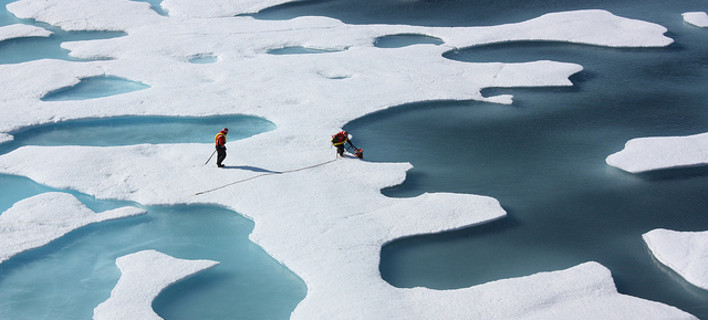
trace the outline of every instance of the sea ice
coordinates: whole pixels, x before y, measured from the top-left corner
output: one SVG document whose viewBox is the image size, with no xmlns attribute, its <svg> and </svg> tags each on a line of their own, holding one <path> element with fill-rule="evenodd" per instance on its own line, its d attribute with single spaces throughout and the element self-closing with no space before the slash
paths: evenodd
<svg viewBox="0 0 708 320">
<path fill-rule="evenodd" d="M 80 201 L 70 194 L 57 192 L 51 192 L 34 196 L 18 202 L 0 215 L 0 262 L 1 263 L 22 252 L 43 246 L 60 237 L 78 228 L 94 223 L 144 214 L 144 210 L 134 207 L 124 207 L 100 213 L 95 213 L 83 205 Z"/>
<path fill-rule="evenodd" d="M 117 258 L 116 263 L 122 274 L 116 286 L 112 291 L 110 298 L 97 306 L 94 310 L 94 320 L 106 319 L 115 320 L 139 320 L 162 319 L 152 310 L 152 301 L 164 288 L 185 278 L 213 267 L 220 263 L 209 260 L 190 260 L 178 259 L 153 250 L 146 250 Z"/>
<path fill-rule="evenodd" d="M 636 173 L 654 170 L 682 167 L 695 166 L 708 164 L 708 133 L 702 133 L 688 136 L 658 137 L 650 137 L 633 139 L 627 142 L 624 149 L 607 157 L 606 160 L 607 164 L 617 167 L 627 172 Z"/>
<path fill-rule="evenodd" d="M 256 13 L 264 9 L 284 3 L 293 2 L 293 0 L 243 0 L 239 1 L 223 0 L 214 0 L 207 2 L 196 2 L 188 0 L 163 0 L 161 4 L 163 8 L 169 11 L 170 16 L 209 17 L 231 17 L 241 14 Z"/>
<path fill-rule="evenodd" d="M 0 27 L 0 42 L 10 39 L 28 37 L 49 37 L 52 33 L 52 32 L 40 27 L 33 26 L 21 24 L 13 24 L 15 25 L 3 26 Z"/>
<path fill-rule="evenodd" d="M 683 13 L 683 15 L 684 21 L 690 24 L 700 27 L 708 27 L 708 14 L 705 12 L 686 12 L 688 13 Z"/>
<path fill-rule="evenodd" d="M 14 140 L 14 136 L 10 134 L 4 133 L 0 133 L 0 144 L 7 142 L 9 142 Z"/>
<path fill-rule="evenodd" d="M 698 232 L 682 232 L 664 229 L 655 229 L 643 235 L 643 239 L 657 260 L 670 268 L 680 275 L 689 282 L 698 287 L 708 290 L 708 231 Z"/>
<path fill-rule="evenodd" d="M 388 198 L 379 190 L 404 182 L 410 163 L 371 163 L 354 159 L 335 159 L 328 138 L 347 122 L 373 112 L 416 101 L 476 99 L 511 104 L 511 96 L 482 97 L 480 90 L 493 87 L 572 86 L 569 76 L 582 70 L 581 65 L 551 61 L 520 63 L 466 63 L 442 58 L 444 51 L 475 45 L 524 40 L 561 41 L 613 47 L 651 47 L 671 44 L 664 27 L 595 10 L 554 13 L 519 23 L 488 27 L 447 28 L 394 25 L 348 25 L 332 18 L 302 17 L 286 21 L 261 21 L 237 14 L 255 10 L 256 3 L 215 0 L 192 1 L 166 0 L 162 5 L 170 11 L 169 18 L 155 14 L 146 3 L 109 0 L 20 0 L 7 7 L 20 18 L 31 18 L 72 30 L 123 30 L 128 35 L 120 38 L 62 43 L 76 58 L 107 57 L 113 60 L 80 62 L 44 60 L 1 66 L 0 131 L 8 133 L 33 125 L 72 119 L 129 115 L 166 115 L 197 116 L 227 114 L 245 114 L 263 117 L 278 125 L 275 130 L 230 143 L 226 169 L 203 165 L 213 148 L 211 144 L 136 145 L 117 147 L 23 147 L 0 157 L 0 172 L 20 174 L 54 187 L 75 189 L 102 198 L 126 199 L 146 204 L 186 204 L 207 203 L 225 206 L 256 221 L 251 239 L 304 280 L 309 292 L 292 314 L 292 319 L 474 318 L 478 319 L 619 318 L 656 319 L 694 319 L 691 315 L 666 305 L 618 294 L 608 269 L 592 262 L 566 270 L 498 281 L 460 290 L 399 289 L 382 280 L 378 268 L 381 245 L 400 237 L 458 229 L 502 218 L 506 213 L 495 199 L 478 195 L 431 193 L 412 198 Z M 40 101 L 47 92 L 77 84 L 78 79 L 100 75 L 115 76 L 148 84 L 149 89 L 87 101 Z M 162 282 L 139 286 L 122 278 L 114 292 L 121 302 L 113 298 L 95 309 L 98 315 L 139 310 L 140 315 L 154 317 L 148 303 L 163 286 Z M 398 48 L 376 48 L 373 43 L 378 37 L 399 34 L 419 34 L 444 40 L 442 45 L 415 45 Z M 269 49 L 299 47 L 337 51 L 315 55 L 270 55 Z M 150 273 L 143 259 L 121 260 L 121 269 Z M 192 56 L 219 56 L 215 64 L 189 64 Z M 247 168 L 286 173 L 262 175 Z"/>
<path fill-rule="evenodd" d="M 313 164 L 308 157 L 285 162 L 267 155 L 268 146 L 265 134 L 230 143 L 230 150 L 238 150 L 238 165 L 226 170 L 204 166 L 201 157 L 211 149 L 201 144 L 144 145 L 117 147 L 24 147 L 0 158 L 0 169 L 53 183 L 69 182 L 68 187 L 78 187 L 101 197 L 122 197 L 146 203 L 219 203 L 251 217 L 256 223 L 250 238 L 305 280 L 308 286 L 308 295 L 292 315 L 292 319 L 333 318 L 381 318 L 415 314 L 420 318 L 467 317 L 486 319 L 501 317 L 525 319 L 572 318 L 582 319 L 617 318 L 630 313 L 638 319 L 694 319 L 689 315 L 666 305 L 617 294 L 609 270 L 597 264 L 587 264 L 564 271 L 545 273 L 525 278 L 504 280 L 460 290 L 404 289 L 394 288 L 380 278 L 378 267 L 381 246 L 389 241 L 410 235 L 445 231 L 482 223 L 503 217 L 506 213 L 495 199 L 481 196 L 442 193 L 426 194 L 413 198 L 389 198 L 380 194 L 380 189 L 401 183 L 410 164 L 368 163 L 353 159 L 338 160 L 308 170 L 263 176 L 197 196 L 193 193 L 243 180 L 259 174 L 238 167 L 254 167 L 283 172 Z M 44 161 L 38 168 L 21 165 L 19 160 L 31 154 Z M 170 197 L 158 191 L 165 185 L 172 185 Z M 294 152 L 298 146 L 291 146 L 285 153 Z M 92 159 L 82 165 L 76 159 Z M 63 167 L 62 173 L 53 173 L 57 167 Z M 347 181 L 344 197 L 342 181 Z"/>
</svg>

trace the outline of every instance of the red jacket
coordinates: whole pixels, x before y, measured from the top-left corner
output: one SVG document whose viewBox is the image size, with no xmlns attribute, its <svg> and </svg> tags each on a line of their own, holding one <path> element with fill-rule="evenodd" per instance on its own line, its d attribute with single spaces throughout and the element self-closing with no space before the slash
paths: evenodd
<svg viewBox="0 0 708 320">
<path fill-rule="evenodd" d="M 224 146 L 226 142 L 226 134 L 222 129 L 215 137 L 215 142 L 217 146 Z"/>
<path fill-rule="evenodd" d="M 332 136 L 332 138 L 331 142 L 336 146 L 341 145 L 345 143 L 349 140 L 348 138 L 348 134 L 346 131 L 342 131 Z"/>
</svg>

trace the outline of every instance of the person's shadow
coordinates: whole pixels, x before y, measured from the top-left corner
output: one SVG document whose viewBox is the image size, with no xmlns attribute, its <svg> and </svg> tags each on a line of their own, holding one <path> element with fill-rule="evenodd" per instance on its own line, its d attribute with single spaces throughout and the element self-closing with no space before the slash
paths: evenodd
<svg viewBox="0 0 708 320">
<path fill-rule="evenodd" d="M 229 165 L 222 167 L 222 169 L 233 169 L 246 170 L 255 172 L 268 173 L 270 173 L 279 174 L 283 172 L 273 171 L 257 167 L 249 166 L 227 166 Z"/>
</svg>

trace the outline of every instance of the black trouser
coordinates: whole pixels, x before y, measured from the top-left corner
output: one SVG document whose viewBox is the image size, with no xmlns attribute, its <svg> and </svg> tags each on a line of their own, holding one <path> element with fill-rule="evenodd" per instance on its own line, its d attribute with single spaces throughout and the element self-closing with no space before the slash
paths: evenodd
<svg viewBox="0 0 708 320">
<path fill-rule="evenodd" d="M 227 156 L 226 151 L 226 147 L 224 146 L 218 146 L 217 144 L 216 148 L 217 152 L 217 166 L 222 166 L 222 162 L 226 157 Z"/>
<path fill-rule="evenodd" d="M 345 149 L 345 148 L 344 144 L 339 144 L 341 145 L 336 145 L 337 151 L 338 154 L 343 157 L 344 155 L 343 156 Z"/>
</svg>

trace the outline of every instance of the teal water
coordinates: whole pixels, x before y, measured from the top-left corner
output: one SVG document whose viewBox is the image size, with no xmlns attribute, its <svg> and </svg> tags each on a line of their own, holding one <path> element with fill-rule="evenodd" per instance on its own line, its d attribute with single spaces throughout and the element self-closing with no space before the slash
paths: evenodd
<svg viewBox="0 0 708 320">
<path fill-rule="evenodd" d="M 79 83 L 73 86 L 52 91 L 48 93 L 41 98 L 42 101 L 63 101 L 86 100 L 116 95 L 149 88 L 149 86 L 142 83 L 129 80 L 118 77 L 110 76 L 97 76 L 95 77 L 82 78 Z"/>
<path fill-rule="evenodd" d="M 69 56 L 69 51 L 60 47 L 61 43 L 65 41 L 71 41 L 112 38 L 126 35 L 121 32 L 107 32 L 103 31 L 99 32 L 67 32 L 55 30 L 52 28 L 47 28 L 56 33 L 48 37 L 37 37 L 10 39 L 0 42 L 0 64 L 11 64 L 24 62 L 41 59 L 56 59 L 72 61 L 85 61 L 84 59 L 80 59 Z"/>
<path fill-rule="evenodd" d="M 218 57 L 209 55 L 199 55 L 193 57 L 188 60 L 190 63 L 199 64 L 207 64 L 214 63 L 218 61 Z"/>
<path fill-rule="evenodd" d="M 108 118 L 73 120 L 27 128 L 17 132 L 13 132 L 14 140 L 0 145 L 0 153 L 5 153 L 25 145 L 38 145 L 51 146 L 64 145 L 109 146 L 141 144 L 148 143 L 152 144 L 169 143 L 213 143 L 213 136 L 225 127 L 229 129 L 229 141 L 244 139 L 254 135 L 275 129 L 275 124 L 260 117 L 237 115 L 228 116 L 194 117 L 144 116 L 132 116 Z"/>
<path fill-rule="evenodd" d="M 248 239 L 253 227 L 253 222 L 229 210 L 213 206 L 182 206 L 160 207 L 145 207 L 148 215 L 97 224 L 79 229 L 43 247 L 23 253 L 0 265 L 0 319 L 90 319 L 96 306 L 108 298 L 120 275 L 114 262 L 118 257 L 146 249 L 154 249 L 175 257 L 187 259 L 210 259 L 219 261 L 220 265 L 168 288 L 153 302 L 153 308 L 165 319 L 217 319 L 232 314 L 247 319 L 286 319 L 306 292 L 305 283 Z M 229 142 L 275 129 L 274 124 L 262 118 L 238 115 L 196 118 L 149 116 L 75 120 L 26 128 L 12 133 L 15 140 L 0 144 L 0 155 L 27 145 L 59 146 L 64 145 L 109 146 L 149 143 L 213 143 L 213 135 L 224 127 L 229 127 Z M 18 23 L 27 23 L 41 26 L 56 32 L 52 37 L 14 39 L 0 42 L 0 63 L 16 63 L 46 58 L 73 60 L 60 46 L 63 41 L 107 38 L 124 35 L 120 33 L 94 32 L 65 32 L 47 25 L 16 19 L 4 10 L 0 10 L 0 26 Z M 93 210 L 99 212 L 127 205 L 141 206 L 135 203 L 102 200 L 71 190 L 59 190 L 38 184 L 24 177 L 0 174 L 0 214 L 19 201 L 44 192 L 69 192 Z M 43 100 L 81 100 L 108 96 L 145 88 L 142 84 L 114 77 L 83 78 L 79 85 L 50 93 Z M 192 63 L 213 63 L 216 57 L 198 57 Z M 150 1 L 155 10 L 161 1 Z M 1 1 L 2 7 L 11 1 Z"/>
<path fill-rule="evenodd" d="M 150 4 L 152 10 L 156 12 L 158 14 L 162 16 L 168 16 L 168 12 L 161 6 L 162 0 L 130 0 L 132 1 L 141 2 L 145 2 Z"/>
<path fill-rule="evenodd" d="M 146 207 L 148 215 L 98 224 L 79 229 L 46 246 L 20 255 L 0 265 L 0 319 L 91 319 L 93 308 L 108 298 L 120 275 L 115 263 L 116 258 L 142 250 L 153 249 L 175 257 L 187 259 L 211 259 L 221 262 L 219 266 L 190 278 L 171 287 L 158 297 L 152 307 L 165 319 L 218 319 L 227 314 L 239 315 L 251 319 L 287 319 L 297 303 L 304 298 L 306 287 L 298 277 L 274 260 L 247 238 L 254 226 L 251 221 L 229 210 L 212 206 L 177 206 L 173 207 Z M 24 184 L 14 185 L 20 188 L 38 188 L 26 180 Z M 17 178 L 0 175 L 1 183 Z"/>
<path fill-rule="evenodd" d="M 102 223 L 78 229 L 46 246 L 22 254 L 0 265 L 0 319 L 88 319 L 92 317 L 94 307 L 108 298 L 120 274 L 114 262 L 117 257 L 147 249 L 154 249 L 175 257 L 187 259 L 212 259 L 222 263 L 215 268 L 172 286 L 157 298 L 152 307 L 163 317 L 169 319 L 196 319 L 219 318 L 225 314 L 238 314 L 250 319 L 285 319 L 305 296 L 306 288 L 301 280 L 248 239 L 253 227 L 253 222 L 229 210 L 213 206 L 146 206 L 147 215 Z M 225 126 L 230 127 L 230 142 L 274 129 L 273 123 L 260 118 L 245 116 L 221 116 L 202 118 L 157 117 L 128 117 L 72 121 L 35 127 L 16 133 L 14 141 L 0 145 L 0 152 L 5 153 L 25 145 L 80 145 L 103 146 L 145 143 L 174 143 L 193 142 L 212 143 L 213 134 Z M 127 205 L 141 205 L 128 202 L 99 200 L 72 190 L 59 190 L 38 184 L 24 177 L 0 174 L 0 212 L 5 211 L 18 201 L 41 193 L 55 191 L 71 193 L 94 211 L 99 212 Z"/>
<path fill-rule="evenodd" d="M 8 12 L 5 8 L 6 5 L 16 0 L 0 0 L 0 27 L 15 24 L 27 24 L 39 26 L 54 33 L 48 37 L 34 37 L 10 39 L 4 41 L 0 41 L 0 64 L 11 64 L 43 59 L 56 59 L 72 61 L 86 61 L 83 59 L 79 59 L 69 56 L 69 51 L 60 47 L 61 43 L 67 41 L 95 40 L 96 39 L 108 39 L 128 35 L 124 32 L 106 31 L 65 31 L 59 28 L 46 24 L 30 20 L 19 19 Z"/>
</svg>

